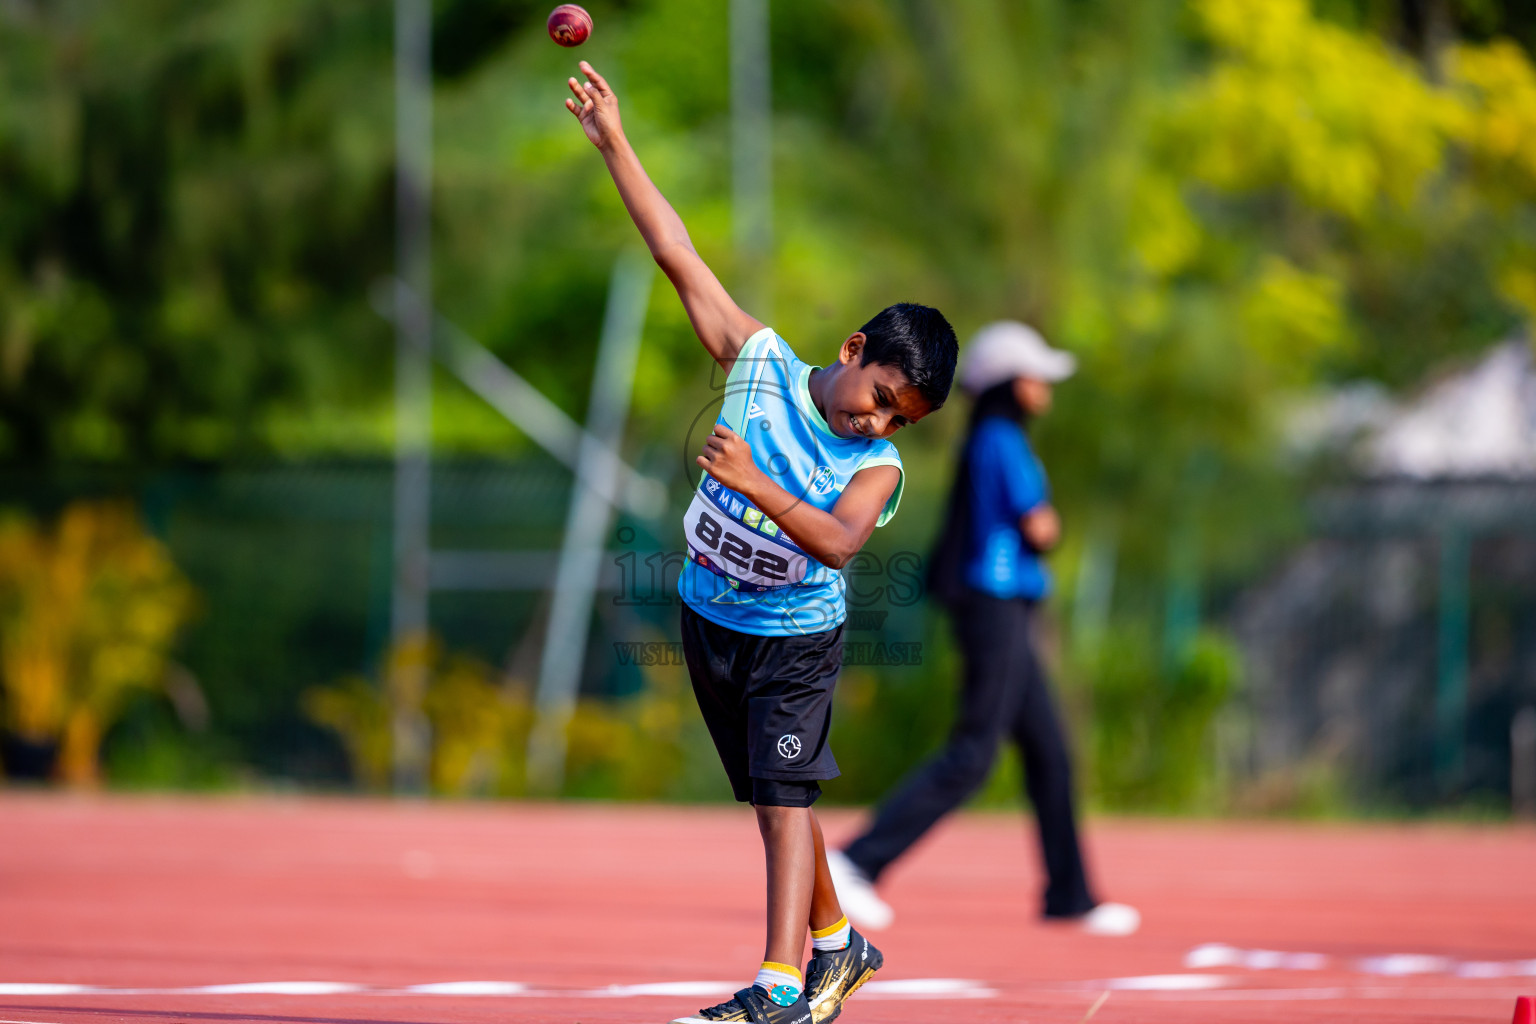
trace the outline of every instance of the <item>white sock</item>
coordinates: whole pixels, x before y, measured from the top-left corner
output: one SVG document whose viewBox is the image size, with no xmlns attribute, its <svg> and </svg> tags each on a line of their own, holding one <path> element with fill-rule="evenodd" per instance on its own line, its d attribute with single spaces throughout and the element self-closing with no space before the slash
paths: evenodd
<svg viewBox="0 0 1536 1024">
<path fill-rule="evenodd" d="M 834 951 L 846 948 L 850 940 L 851 925 L 845 915 L 836 923 L 824 929 L 815 930 L 811 931 L 813 950 L 818 951 Z"/>
<path fill-rule="evenodd" d="M 763 989 L 775 1003 L 785 1006 L 791 1005 L 801 995 L 803 984 L 801 972 L 794 966 L 768 961 L 764 961 L 753 983 L 757 987 Z"/>
</svg>

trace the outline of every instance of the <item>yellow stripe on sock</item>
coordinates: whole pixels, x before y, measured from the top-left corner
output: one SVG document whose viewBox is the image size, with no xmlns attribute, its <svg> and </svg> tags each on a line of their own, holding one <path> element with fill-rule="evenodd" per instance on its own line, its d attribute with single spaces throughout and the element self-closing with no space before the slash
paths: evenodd
<svg viewBox="0 0 1536 1024">
<path fill-rule="evenodd" d="M 760 969 L 767 970 L 776 971 L 791 975 L 798 980 L 803 980 L 801 972 L 797 967 L 775 962 L 763 961 Z"/>
<path fill-rule="evenodd" d="M 810 934 L 813 939 L 825 938 L 837 932 L 848 925 L 848 920 L 845 914 L 839 921 L 832 925 L 822 929 L 813 929 Z"/>
</svg>

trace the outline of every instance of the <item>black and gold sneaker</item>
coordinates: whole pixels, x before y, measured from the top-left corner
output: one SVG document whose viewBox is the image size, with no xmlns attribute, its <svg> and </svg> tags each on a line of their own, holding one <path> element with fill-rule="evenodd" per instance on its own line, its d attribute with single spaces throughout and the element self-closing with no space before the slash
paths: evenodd
<svg viewBox="0 0 1536 1024">
<path fill-rule="evenodd" d="M 814 1024 L 827 1024 L 840 1014 L 843 1002 L 868 980 L 883 966 L 883 954 L 856 930 L 850 928 L 850 942 L 841 950 L 815 952 L 806 970 L 806 998 L 809 1004 Z"/>
<path fill-rule="evenodd" d="M 777 987 L 771 995 L 751 985 L 735 993 L 731 1000 L 699 1011 L 694 1015 L 674 1019 L 671 1024 L 714 1024 L 718 1022 L 750 1022 L 754 1024 L 812 1024 L 812 1014 L 804 995 L 788 986 Z M 793 999 L 786 1003 L 779 1001 L 790 996 L 793 992 Z"/>
</svg>

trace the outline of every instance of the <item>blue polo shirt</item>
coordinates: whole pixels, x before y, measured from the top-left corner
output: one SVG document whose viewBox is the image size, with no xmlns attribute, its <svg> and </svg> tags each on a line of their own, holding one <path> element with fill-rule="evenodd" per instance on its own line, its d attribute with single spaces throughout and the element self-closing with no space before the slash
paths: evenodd
<svg viewBox="0 0 1536 1024">
<path fill-rule="evenodd" d="M 970 543 L 964 559 L 964 580 L 972 588 L 998 597 L 1040 599 L 1050 591 L 1050 576 L 1040 559 L 1024 541 L 1020 528 L 1021 516 L 1050 500 L 1046 475 L 1020 424 L 1006 417 L 988 417 L 974 428 L 963 455 L 968 460 L 971 516 Z"/>
</svg>

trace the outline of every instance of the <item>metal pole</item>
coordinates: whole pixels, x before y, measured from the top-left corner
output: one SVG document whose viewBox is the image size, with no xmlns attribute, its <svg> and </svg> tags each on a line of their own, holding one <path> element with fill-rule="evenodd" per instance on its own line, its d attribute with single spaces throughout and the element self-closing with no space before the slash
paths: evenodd
<svg viewBox="0 0 1536 1024">
<path fill-rule="evenodd" d="M 542 656 L 536 703 L 536 721 L 529 738 L 527 775 L 530 792 L 557 795 L 564 781 L 568 728 L 576 707 L 595 594 L 603 567 L 604 541 L 611 522 L 612 508 L 602 491 L 588 484 L 592 468 L 619 448 L 628 411 L 633 379 L 655 267 L 647 255 L 630 251 L 619 258 L 613 272 L 589 404 L 589 413 L 557 568 L 551 609 Z"/>
<path fill-rule="evenodd" d="M 1118 548 L 1118 534 L 1113 524 L 1102 518 L 1090 524 L 1082 553 L 1073 600 L 1072 635 L 1073 652 L 1080 660 L 1097 659 L 1104 639 L 1108 633 L 1116 571 Z"/>
<path fill-rule="evenodd" d="M 770 255 L 772 242 L 772 126 L 768 0 L 730 0 L 733 228 L 742 277 L 739 292 L 744 309 L 762 321 L 771 319 Z"/>
<path fill-rule="evenodd" d="M 1536 822 L 1536 707 L 1527 706 L 1520 709 L 1513 717 L 1510 730 L 1511 744 L 1511 788 L 1512 810 L 1516 818 Z"/>
<path fill-rule="evenodd" d="M 578 462 L 584 429 L 526 380 L 472 336 L 440 314 L 433 314 L 432 356 L 488 404 L 568 468 L 581 472 Z M 588 467 L 586 482 L 602 491 L 611 503 L 619 504 L 641 519 L 654 519 L 665 510 L 666 490 L 660 481 L 638 472 L 613 453 L 605 450 L 599 460 Z M 376 289 L 373 298 L 375 311 L 394 323 L 397 302 L 405 298 L 416 301 L 409 288 L 394 278 L 385 289 Z M 431 553 L 435 576 L 439 552 Z"/>
<path fill-rule="evenodd" d="M 1198 631 L 1200 622 L 1199 563 L 1199 538 L 1193 522 L 1187 521 L 1175 529 L 1170 540 L 1169 568 L 1165 601 L 1162 661 L 1165 675 L 1171 677 L 1179 670 Z"/>
<path fill-rule="evenodd" d="M 392 716 L 393 780 L 396 792 L 417 793 L 425 789 L 431 735 L 421 706 L 426 684 L 429 569 L 431 378 L 431 311 L 430 198 L 432 125 L 430 0 L 395 0 L 396 175 L 396 245 L 397 277 L 405 287 L 396 290 L 396 351 L 394 524 L 391 620 L 392 647 L 387 684 Z"/>
<path fill-rule="evenodd" d="M 582 482 L 598 490 L 607 501 L 645 519 L 653 519 L 665 511 L 666 491 L 660 482 L 637 472 L 608 447 L 591 447 L 592 438 L 551 401 L 462 330 L 439 317 L 437 327 L 440 359 L 463 383 L 556 458 L 582 476 Z"/>
<path fill-rule="evenodd" d="M 1442 787 L 1448 789 L 1458 782 L 1463 767 L 1469 643 L 1469 583 L 1470 539 L 1464 527 L 1450 524 L 1442 531 L 1439 585 L 1437 683 L 1435 697 L 1435 769 Z"/>
</svg>

